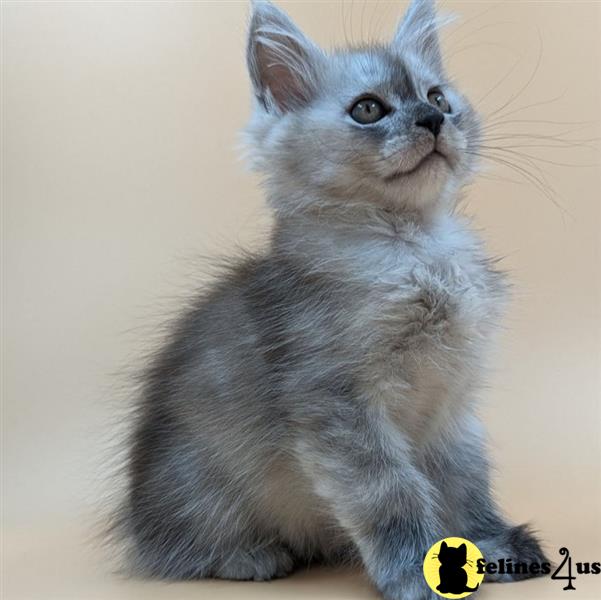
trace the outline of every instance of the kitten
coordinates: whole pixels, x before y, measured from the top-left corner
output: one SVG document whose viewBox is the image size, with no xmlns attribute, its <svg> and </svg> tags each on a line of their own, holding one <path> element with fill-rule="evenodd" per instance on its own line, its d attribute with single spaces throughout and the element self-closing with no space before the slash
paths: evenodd
<svg viewBox="0 0 601 600">
<path fill-rule="evenodd" d="M 129 545 L 129 557 L 136 572 L 167 579 L 217 578 L 263 580 L 279 577 L 308 562 L 361 563 L 385 598 L 415 600 L 435 597 L 422 578 L 424 552 L 436 541 L 453 534 L 475 541 L 490 562 L 502 557 L 520 561 L 545 560 L 538 542 L 526 527 L 509 525 L 492 499 L 483 433 L 475 408 L 489 342 L 501 313 L 507 285 L 466 223 L 454 210 L 459 192 L 474 173 L 480 126 L 475 111 L 445 75 L 437 34 L 437 21 L 432 0 L 413 0 L 391 44 L 365 46 L 326 53 L 309 40 L 283 12 L 268 2 L 253 2 L 248 45 L 248 65 L 255 95 L 253 115 L 247 133 L 256 168 L 264 173 L 268 200 L 276 216 L 268 251 L 241 259 L 181 317 L 145 372 L 128 461 L 129 489 L 117 523 Z"/>
</svg>

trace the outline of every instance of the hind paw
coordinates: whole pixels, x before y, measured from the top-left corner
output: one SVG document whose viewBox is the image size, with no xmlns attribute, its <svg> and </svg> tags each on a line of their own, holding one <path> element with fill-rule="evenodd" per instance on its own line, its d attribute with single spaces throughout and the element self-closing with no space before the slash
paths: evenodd
<svg viewBox="0 0 601 600">
<path fill-rule="evenodd" d="M 212 576 L 220 579 L 264 581 L 285 576 L 294 569 L 294 559 L 286 549 L 274 543 L 273 545 L 258 547 L 251 549 L 234 549 L 229 556 L 225 556 L 213 570 Z"/>
</svg>

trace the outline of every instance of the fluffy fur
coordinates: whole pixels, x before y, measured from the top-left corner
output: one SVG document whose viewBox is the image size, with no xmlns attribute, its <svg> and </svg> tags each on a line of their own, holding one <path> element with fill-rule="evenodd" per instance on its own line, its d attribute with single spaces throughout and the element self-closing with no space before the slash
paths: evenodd
<svg viewBox="0 0 601 600">
<path fill-rule="evenodd" d="M 210 577 L 260 580 L 283 576 L 300 564 L 360 562 L 386 599 L 418 600 L 437 597 L 427 588 L 420 570 L 425 553 L 436 540 L 455 534 L 476 542 L 490 558 L 505 557 L 516 561 L 545 559 L 537 541 L 527 528 L 508 525 L 491 496 L 484 437 L 475 409 L 490 340 L 501 315 L 507 285 L 464 220 L 454 212 L 458 192 L 473 174 L 479 127 L 475 111 L 444 75 L 432 1 L 414 0 L 391 44 L 324 52 L 304 36 L 282 11 L 267 2 L 254 2 L 248 42 L 248 64 L 256 101 L 247 135 L 256 168 L 264 172 L 267 195 L 277 220 L 266 253 L 241 259 L 181 317 L 145 372 L 130 444 L 128 494 L 116 522 L 128 544 L 130 565 L 143 575 L 174 579 Z M 386 118 L 372 125 L 358 125 L 349 115 L 349 106 L 364 94 L 377 95 L 391 108 Z M 435 110 L 426 97 L 433 86 L 442 91 L 452 106 L 437 137 L 415 122 Z"/>
</svg>

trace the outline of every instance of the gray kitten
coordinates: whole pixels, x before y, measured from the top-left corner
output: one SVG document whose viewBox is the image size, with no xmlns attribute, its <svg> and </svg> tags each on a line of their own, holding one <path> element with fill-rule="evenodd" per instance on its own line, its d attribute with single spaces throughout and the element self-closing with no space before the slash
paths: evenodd
<svg viewBox="0 0 601 600">
<path fill-rule="evenodd" d="M 265 580 L 285 575 L 301 564 L 360 562 L 385 598 L 412 600 L 437 597 L 425 585 L 421 571 L 424 554 L 435 541 L 454 534 L 477 543 L 488 560 L 545 561 L 540 545 L 527 527 L 507 524 L 491 496 L 484 437 L 475 408 L 491 337 L 500 316 L 507 285 L 466 223 L 454 210 L 459 192 L 474 173 L 479 136 L 478 116 L 445 75 L 438 42 L 435 10 L 432 0 L 414 0 L 390 45 L 373 45 L 325 53 L 304 36 L 284 13 L 268 2 L 254 2 L 248 42 L 248 65 L 255 95 L 253 116 L 247 134 L 255 166 L 263 172 L 275 223 L 267 252 L 239 260 L 181 317 L 145 372 L 128 459 L 128 494 L 117 524 L 129 543 L 129 560 L 138 573 L 168 579 L 217 578 Z"/>
</svg>

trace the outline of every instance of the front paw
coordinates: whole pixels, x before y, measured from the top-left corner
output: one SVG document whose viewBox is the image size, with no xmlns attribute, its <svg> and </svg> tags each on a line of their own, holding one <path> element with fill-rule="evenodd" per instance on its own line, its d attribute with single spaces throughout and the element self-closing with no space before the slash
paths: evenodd
<svg viewBox="0 0 601 600">
<path fill-rule="evenodd" d="M 433 592 L 425 581 L 421 568 L 416 568 L 413 570 L 404 572 L 398 575 L 391 580 L 379 586 L 385 600 L 439 600 L 440 596 Z"/>
<path fill-rule="evenodd" d="M 539 572 L 534 574 L 529 568 L 532 563 L 540 564 L 548 561 L 535 534 L 528 525 L 519 525 L 521 526 L 510 527 L 495 536 L 476 542 L 476 544 L 481 551 L 487 563 L 494 563 L 498 565 L 502 558 L 505 562 L 505 573 L 485 574 L 485 581 L 504 582 L 517 581 L 543 575 Z M 510 559 L 513 572 L 509 573 L 508 563 Z"/>
</svg>

